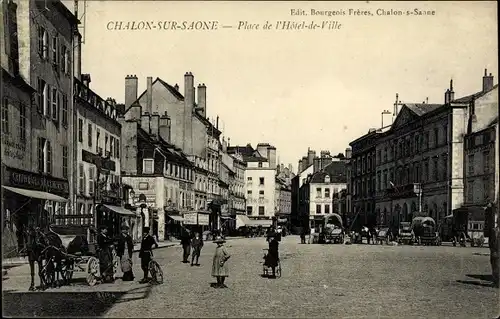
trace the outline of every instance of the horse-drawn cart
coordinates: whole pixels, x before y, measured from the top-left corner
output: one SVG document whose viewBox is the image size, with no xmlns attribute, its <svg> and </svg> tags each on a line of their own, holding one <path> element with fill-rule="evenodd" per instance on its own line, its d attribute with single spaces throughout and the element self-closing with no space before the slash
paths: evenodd
<svg viewBox="0 0 500 319">
<path fill-rule="evenodd" d="M 441 240 L 440 233 L 437 229 L 435 220 L 430 217 L 415 217 L 412 222 L 412 229 L 415 235 L 416 240 L 419 244 L 426 245 L 441 245 Z"/>
<path fill-rule="evenodd" d="M 376 243 L 379 244 L 389 244 L 389 243 L 392 239 L 390 235 L 390 229 L 387 227 L 383 227 L 378 230 L 376 234 Z"/>
<path fill-rule="evenodd" d="M 414 234 L 411 227 L 411 223 L 409 222 L 402 222 L 400 223 L 398 241 L 401 244 L 413 245 L 414 241 Z"/>
<path fill-rule="evenodd" d="M 59 249 L 60 253 L 59 260 L 60 265 L 54 268 L 54 272 L 60 272 L 65 284 L 69 284 L 73 278 L 73 273 L 83 273 L 87 274 L 86 279 L 87 283 L 92 287 L 102 278 L 100 261 L 97 256 L 95 243 L 89 243 L 87 239 L 88 235 L 88 228 L 76 226 L 52 226 L 51 230 L 54 234 L 58 235 L 62 242 L 63 249 Z M 113 276 L 115 278 L 118 264 L 118 260 L 115 249 L 111 245 L 112 262 L 109 267 L 113 267 Z M 50 271 L 45 271 L 46 279 L 55 278 L 55 274 Z"/>
</svg>

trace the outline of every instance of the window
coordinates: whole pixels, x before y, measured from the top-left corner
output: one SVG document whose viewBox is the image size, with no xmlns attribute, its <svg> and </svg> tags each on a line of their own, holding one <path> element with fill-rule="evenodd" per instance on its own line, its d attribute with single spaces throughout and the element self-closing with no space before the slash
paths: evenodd
<svg viewBox="0 0 500 319">
<path fill-rule="evenodd" d="M 120 144 L 118 139 L 116 139 L 115 144 L 115 157 L 118 158 L 120 157 Z"/>
<path fill-rule="evenodd" d="M 83 194 L 85 190 L 85 185 L 84 170 L 84 166 L 85 165 L 81 164 L 79 166 L 79 192 Z"/>
<path fill-rule="evenodd" d="M 108 134 L 105 133 L 105 143 L 104 148 L 105 154 L 103 154 L 107 157 L 109 152 L 108 151 Z"/>
<path fill-rule="evenodd" d="M 247 193 L 247 195 L 251 196 L 252 194 L 252 190 L 248 190 Z"/>
<path fill-rule="evenodd" d="M 44 172 L 45 168 L 45 139 L 39 137 L 38 140 L 37 154 L 38 156 L 38 171 L 40 172 Z"/>
<path fill-rule="evenodd" d="M 330 189 L 329 188 L 325 188 L 325 196 L 326 198 L 330 198 Z"/>
<path fill-rule="evenodd" d="M 152 159 L 143 159 L 143 173 L 146 174 L 153 174 L 154 172 L 154 160 Z M 176 177 L 177 175 L 177 166 L 176 168 Z"/>
<path fill-rule="evenodd" d="M 27 121 L 26 112 L 26 107 L 24 104 L 20 104 L 20 120 L 19 129 L 20 139 L 21 141 L 25 141 L 26 139 L 26 119 Z"/>
<path fill-rule="evenodd" d="M 3 100 L 1 114 L 1 121 L 2 133 L 8 134 L 9 132 L 9 113 L 8 102 L 9 102 L 7 98 L 4 98 Z"/>
<path fill-rule="evenodd" d="M 325 214 L 329 214 L 330 212 L 330 205 L 329 204 L 325 204 Z"/>
<path fill-rule="evenodd" d="M 252 177 L 247 177 L 247 182 L 251 182 L 250 183 L 252 182 Z"/>
<path fill-rule="evenodd" d="M 448 144 L 448 126 L 445 124 L 443 128 L 444 140 L 444 144 Z"/>
<path fill-rule="evenodd" d="M 483 152 L 484 168 L 484 173 L 489 173 L 490 169 L 490 151 L 485 151 Z"/>
<path fill-rule="evenodd" d="M 38 30 L 38 52 L 42 59 L 46 59 L 48 56 L 48 36 L 46 31 L 43 27 L 39 27 Z"/>
<path fill-rule="evenodd" d="M 427 160 L 426 159 L 424 163 L 423 174 L 423 181 L 426 182 L 429 180 L 429 161 Z"/>
<path fill-rule="evenodd" d="M 424 141 L 425 145 L 425 149 L 429 149 L 430 143 L 430 134 L 431 133 L 427 132 L 426 131 Z"/>
<path fill-rule="evenodd" d="M 78 119 L 78 140 L 79 142 L 83 142 L 83 121 L 82 119 Z"/>
<path fill-rule="evenodd" d="M 474 154 L 470 154 L 468 157 L 468 171 L 469 175 L 474 175 Z"/>
<path fill-rule="evenodd" d="M 259 216 L 261 216 L 265 215 L 265 207 L 263 206 L 259 206 Z"/>
<path fill-rule="evenodd" d="M 318 204 L 316 206 L 316 214 L 321 214 L 322 213 L 321 210 L 321 206 L 322 205 Z"/>
<path fill-rule="evenodd" d="M 251 206 L 247 206 L 246 212 L 247 210 L 247 215 L 252 215 L 253 211 L 253 207 Z"/>
<path fill-rule="evenodd" d="M 61 50 L 61 69 L 64 74 L 68 74 L 70 73 L 70 69 L 71 67 L 69 61 L 69 51 L 65 45 L 62 45 Z"/>
<path fill-rule="evenodd" d="M 100 136 L 100 131 L 97 127 L 96 132 L 96 149 L 98 153 L 102 155 L 102 150 L 100 150 L 100 142 L 99 144 Z"/>
<path fill-rule="evenodd" d="M 62 94 L 62 125 L 66 127 L 68 126 L 68 100 L 66 95 L 64 94 Z"/>
<path fill-rule="evenodd" d="M 433 168 L 432 172 L 433 180 L 438 180 L 439 177 L 438 172 L 438 159 L 436 158 L 434 158 L 433 163 Z"/>
<path fill-rule="evenodd" d="M 436 148 L 439 144 L 439 132 L 438 128 L 435 128 L 434 131 L 434 145 Z"/>
<path fill-rule="evenodd" d="M 92 147 L 92 125 L 90 122 L 88 125 L 88 146 L 91 147 Z"/>
<path fill-rule="evenodd" d="M 262 168 L 262 164 L 263 166 L 262 162 L 258 162 L 258 167 L 261 168 Z"/>
<path fill-rule="evenodd" d="M 54 65 L 58 65 L 59 60 L 58 49 L 58 39 L 57 37 L 53 37 L 52 40 L 52 62 Z"/>
<path fill-rule="evenodd" d="M 483 181 L 483 198 L 484 200 L 488 200 L 490 197 L 490 182 L 488 178 L 484 178 Z"/>
<path fill-rule="evenodd" d="M 260 190 L 259 193 L 259 197 L 262 198 L 264 197 L 264 190 Z"/>
<path fill-rule="evenodd" d="M 114 144 L 115 138 L 111 136 L 110 137 L 110 156 L 114 157 L 115 153 L 114 152 Z M 186 172 L 186 179 L 188 179 L 188 175 L 189 177 L 187 170 Z"/>
<path fill-rule="evenodd" d="M 46 84 L 44 80 L 40 78 L 38 78 L 37 87 L 37 110 L 40 114 L 44 114 L 46 107 L 45 102 L 46 104 Z"/>
<path fill-rule="evenodd" d="M 470 204 L 471 203 L 474 201 L 474 195 L 473 191 L 474 187 L 474 182 L 473 180 L 469 182 L 467 189 L 467 200 Z"/>
<path fill-rule="evenodd" d="M 54 120 L 58 120 L 58 114 L 59 98 L 57 88 L 53 87 L 51 92 L 51 96 L 52 114 L 52 119 Z"/>
<path fill-rule="evenodd" d="M 259 183 L 260 185 L 264 185 L 264 181 L 265 181 L 264 177 L 260 177 L 259 179 Z"/>
<path fill-rule="evenodd" d="M 384 148 L 383 159 L 384 164 L 386 161 L 387 163 L 388 157 L 388 149 L 386 148 Z"/>
<path fill-rule="evenodd" d="M 442 155 L 443 163 L 442 171 L 443 170 L 442 180 L 447 181 L 448 179 L 448 160 L 446 155 Z"/>
<path fill-rule="evenodd" d="M 68 178 L 68 148 L 67 146 L 63 146 L 63 159 L 62 170 L 63 178 Z"/>
<path fill-rule="evenodd" d="M 46 163 L 45 172 L 49 174 L 52 174 L 52 150 L 50 141 L 46 141 L 45 145 L 46 151 Z"/>
<path fill-rule="evenodd" d="M 89 186 L 88 188 L 89 190 L 89 195 L 93 195 L 94 191 L 94 167 L 90 166 L 92 167 L 89 167 L 89 179 L 88 177 L 89 183 L 88 182 Z"/>
</svg>

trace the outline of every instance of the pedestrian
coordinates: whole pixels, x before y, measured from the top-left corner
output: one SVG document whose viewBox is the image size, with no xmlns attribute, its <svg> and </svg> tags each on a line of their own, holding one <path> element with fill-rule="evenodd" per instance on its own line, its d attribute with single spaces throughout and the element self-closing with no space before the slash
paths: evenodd
<svg viewBox="0 0 500 319">
<path fill-rule="evenodd" d="M 125 224 L 121 226 L 121 234 L 119 235 L 117 249 L 117 255 L 120 259 L 121 269 L 123 273 L 122 281 L 133 281 L 134 277 L 132 267 L 132 262 L 133 242 L 132 238 L 129 234 L 129 226 Z"/>
<path fill-rule="evenodd" d="M 306 244 L 306 231 L 304 227 L 301 231 L 300 237 L 301 241 L 301 244 Z"/>
<path fill-rule="evenodd" d="M 203 240 L 199 232 L 196 232 L 195 236 L 191 242 L 192 249 L 193 249 L 192 255 L 191 266 L 195 266 L 193 265 L 199 266 L 199 257 L 201 253 L 201 250 L 203 246 L 204 245 Z M 195 258 L 196 259 L 196 263 L 194 263 Z"/>
<path fill-rule="evenodd" d="M 272 270 L 272 276 L 268 277 L 270 278 L 276 278 L 276 267 L 278 266 L 279 258 L 279 241 L 277 237 L 278 236 L 274 236 L 270 238 L 269 245 L 268 253 L 266 256 L 265 265 L 266 267 L 270 267 Z"/>
<path fill-rule="evenodd" d="M 191 243 L 191 235 L 189 231 L 188 230 L 184 230 L 181 236 L 181 239 L 180 244 L 182 245 L 183 249 L 183 258 L 182 262 L 184 263 L 188 263 L 189 262 L 188 259 L 190 255 Z"/>
<path fill-rule="evenodd" d="M 229 253 L 224 245 L 225 241 L 221 237 L 217 237 L 213 242 L 217 244 L 217 247 L 213 259 L 212 272 L 212 276 L 217 278 L 217 283 L 215 288 L 228 288 L 224 283 L 225 282 L 225 278 L 229 276 L 229 272 L 227 264 L 227 261 L 230 257 Z"/>
<path fill-rule="evenodd" d="M 108 236 L 108 230 L 105 225 L 101 225 L 100 232 L 97 237 L 97 255 L 99 260 L 100 268 L 100 273 L 104 282 L 109 283 L 114 281 L 114 276 L 113 261 L 112 250 L 111 245 L 113 244 L 113 240 Z"/>
<path fill-rule="evenodd" d="M 155 241 L 154 237 L 149 234 L 151 228 L 147 227 L 143 227 L 143 236 L 140 249 L 139 256 L 141 260 L 141 269 L 143 270 L 144 276 L 140 283 L 144 283 L 148 282 L 149 264 L 152 258 L 152 249 L 154 245 L 157 249 L 159 244 Z"/>
</svg>

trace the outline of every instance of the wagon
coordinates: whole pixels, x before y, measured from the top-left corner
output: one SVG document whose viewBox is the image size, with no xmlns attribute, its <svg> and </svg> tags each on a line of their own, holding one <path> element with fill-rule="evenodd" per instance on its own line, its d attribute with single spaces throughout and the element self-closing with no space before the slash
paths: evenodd
<svg viewBox="0 0 500 319">
<path fill-rule="evenodd" d="M 411 223 L 409 222 L 402 222 L 400 223 L 398 241 L 401 244 L 406 244 L 413 245 L 414 241 L 414 235 L 411 227 Z"/>
<path fill-rule="evenodd" d="M 75 272 L 87 274 L 86 279 L 88 285 L 93 286 L 97 283 L 101 276 L 100 269 L 100 262 L 96 255 L 95 243 L 88 243 L 87 240 L 89 229 L 82 227 L 78 227 L 53 226 L 53 230 L 61 239 L 66 250 L 62 255 L 63 259 L 61 272 L 66 283 L 70 283 Z M 71 242 L 79 238 L 86 242 L 78 251 L 70 253 L 68 248 Z M 118 258 L 116 254 L 116 250 L 112 247 L 113 264 L 112 262 L 114 278 L 116 274 L 118 266 Z"/>
<path fill-rule="evenodd" d="M 337 214 L 333 213 L 332 214 L 326 215 L 324 220 L 325 222 L 324 233 L 326 242 L 335 243 L 344 243 L 344 235 L 345 237 L 343 226 L 343 222 L 341 216 Z"/>
<path fill-rule="evenodd" d="M 412 222 L 412 229 L 415 235 L 416 240 L 419 244 L 426 245 L 441 245 L 441 240 L 439 232 L 436 227 L 436 223 L 434 219 L 430 217 L 415 217 Z"/>
<path fill-rule="evenodd" d="M 378 230 L 376 236 L 376 243 L 379 244 L 388 244 L 391 239 L 390 236 L 390 231 L 388 227 L 385 227 Z"/>
</svg>

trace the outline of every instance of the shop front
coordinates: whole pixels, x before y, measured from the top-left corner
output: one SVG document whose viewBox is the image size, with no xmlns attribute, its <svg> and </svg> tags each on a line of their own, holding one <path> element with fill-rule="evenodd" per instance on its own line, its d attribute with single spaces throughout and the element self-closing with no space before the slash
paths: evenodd
<svg viewBox="0 0 500 319">
<path fill-rule="evenodd" d="M 136 213 L 123 207 L 112 205 L 106 204 L 98 205 L 98 225 L 103 225 L 107 226 L 108 232 L 111 236 L 116 236 L 120 234 L 122 225 L 126 224 L 130 227 L 136 223 Z"/>
<path fill-rule="evenodd" d="M 2 214 L 4 225 L 8 227 L 3 230 L 3 238 L 10 232 L 9 240 L 7 245 L 11 246 L 15 243 L 18 247 L 4 247 L 4 253 L 15 254 L 24 247 L 25 235 L 29 227 L 43 227 L 54 223 L 55 211 L 60 209 L 64 209 L 69 195 L 69 184 L 67 180 L 52 177 L 22 170 L 2 165 L 2 195 L 3 209 Z"/>
<path fill-rule="evenodd" d="M 207 230 L 209 230 L 210 222 L 210 214 L 205 212 L 188 212 L 183 215 L 183 226 L 193 232 L 198 232 L 201 234 Z"/>
</svg>

